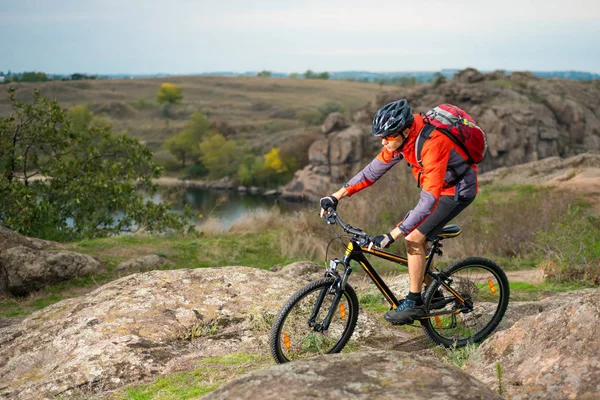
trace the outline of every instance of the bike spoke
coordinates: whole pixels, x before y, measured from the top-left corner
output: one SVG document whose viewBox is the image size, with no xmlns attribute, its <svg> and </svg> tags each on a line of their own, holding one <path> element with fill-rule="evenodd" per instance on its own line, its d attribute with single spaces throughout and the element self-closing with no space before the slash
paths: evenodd
<svg viewBox="0 0 600 400">
<path fill-rule="evenodd" d="M 496 316 L 504 313 L 508 293 L 503 292 L 508 289 L 500 280 L 500 275 L 490 267 L 475 264 L 471 265 L 466 264 L 453 270 L 446 282 L 464 301 L 465 305 L 460 301 L 443 285 L 438 286 L 444 298 L 442 299 L 438 297 L 430 299 L 429 308 L 433 314 L 443 313 L 426 321 L 425 330 L 433 340 L 446 345 L 453 343 L 463 345 L 469 342 L 475 342 L 488 335 L 498 323 Z"/>
<path fill-rule="evenodd" d="M 315 309 L 321 290 L 315 290 L 307 295 L 298 302 L 286 317 L 281 330 L 282 351 L 285 357 L 290 360 L 301 359 L 330 352 L 340 340 L 346 329 L 349 321 L 348 314 L 350 307 L 347 297 L 343 294 L 337 306 L 333 311 L 328 328 L 323 331 L 323 322 L 333 305 L 334 295 L 329 293 L 325 294 L 321 306 Z M 314 320 L 310 319 L 314 313 Z"/>
</svg>

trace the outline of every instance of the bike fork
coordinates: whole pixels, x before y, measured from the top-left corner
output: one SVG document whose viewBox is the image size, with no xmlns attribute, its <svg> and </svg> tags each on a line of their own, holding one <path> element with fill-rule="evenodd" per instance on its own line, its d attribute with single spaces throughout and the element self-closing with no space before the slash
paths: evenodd
<svg viewBox="0 0 600 400">
<path fill-rule="evenodd" d="M 346 282 L 351 272 L 351 268 L 346 268 L 345 274 L 341 278 L 338 273 L 332 286 L 322 289 L 316 302 L 308 322 L 309 326 L 318 332 L 323 332 L 328 329 L 332 318 L 338 307 L 341 299 Z M 331 290 L 336 291 L 331 305 L 325 318 L 321 324 L 316 323 L 316 319 L 320 310 L 326 295 Z"/>
</svg>

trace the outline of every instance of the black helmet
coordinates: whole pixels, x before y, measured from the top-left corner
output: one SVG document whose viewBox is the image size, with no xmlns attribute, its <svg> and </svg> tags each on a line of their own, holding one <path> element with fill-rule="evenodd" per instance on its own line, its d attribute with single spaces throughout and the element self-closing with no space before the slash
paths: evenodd
<svg viewBox="0 0 600 400">
<path fill-rule="evenodd" d="M 380 137 L 392 135 L 404 129 L 412 123 L 414 119 L 411 109 L 406 99 L 402 99 L 387 104 L 379 109 L 373 119 L 372 126 L 372 135 Z"/>
</svg>

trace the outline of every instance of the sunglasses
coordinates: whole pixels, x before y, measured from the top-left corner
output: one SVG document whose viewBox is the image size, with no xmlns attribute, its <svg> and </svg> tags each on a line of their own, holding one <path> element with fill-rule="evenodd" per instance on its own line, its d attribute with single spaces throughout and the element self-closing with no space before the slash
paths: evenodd
<svg viewBox="0 0 600 400">
<path fill-rule="evenodd" d="M 386 140 L 389 141 L 395 141 L 401 139 L 403 139 L 403 136 L 399 134 L 401 133 L 399 131 L 398 133 L 393 135 L 383 136 L 381 138 Z"/>
</svg>

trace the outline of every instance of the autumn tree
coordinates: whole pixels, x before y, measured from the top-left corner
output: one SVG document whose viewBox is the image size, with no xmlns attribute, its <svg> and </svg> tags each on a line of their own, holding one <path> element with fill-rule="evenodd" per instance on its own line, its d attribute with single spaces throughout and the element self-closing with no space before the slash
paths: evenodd
<svg viewBox="0 0 600 400">
<path fill-rule="evenodd" d="M 163 105 L 163 113 L 166 118 L 170 118 L 170 111 L 173 104 L 178 104 L 183 100 L 182 89 L 178 86 L 174 84 L 168 83 L 163 83 L 159 88 L 157 95 L 157 103 Z"/>
</svg>

